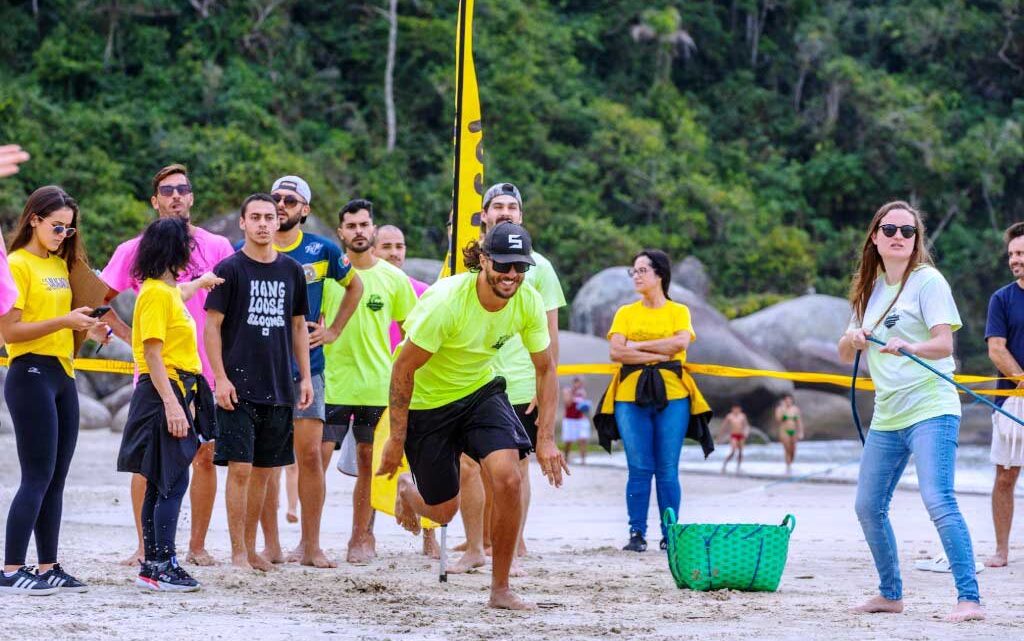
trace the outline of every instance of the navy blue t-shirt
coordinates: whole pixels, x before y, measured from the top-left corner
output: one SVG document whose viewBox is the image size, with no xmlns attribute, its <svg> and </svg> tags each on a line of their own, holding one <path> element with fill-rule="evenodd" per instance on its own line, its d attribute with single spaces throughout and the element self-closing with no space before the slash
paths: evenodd
<svg viewBox="0 0 1024 641">
<path fill-rule="evenodd" d="M 985 334 L 986 341 L 992 337 L 1006 338 L 1006 347 L 1018 364 L 1024 365 L 1024 290 L 1015 281 L 997 290 L 990 298 Z M 1010 381 L 999 380 L 997 384 L 997 389 L 1014 389 L 1017 385 Z M 993 397 L 994 402 L 1000 406 L 1005 402 L 1006 397 Z"/>
<path fill-rule="evenodd" d="M 321 308 L 323 296 L 324 280 L 330 278 L 338 281 L 346 287 L 354 275 L 350 262 L 337 244 L 321 236 L 299 230 L 299 235 L 294 243 L 287 247 L 274 246 L 277 251 L 295 260 L 302 266 L 307 285 L 308 306 L 307 321 L 318 323 L 323 312 Z M 325 359 L 322 346 L 310 350 L 310 364 L 311 376 L 323 373 L 325 366 Z M 297 367 L 293 362 L 293 375 L 297 380 L 298 372 Z M 237 243 L 236 250 L 240 249 L 243 243 Z"/>
</svg>

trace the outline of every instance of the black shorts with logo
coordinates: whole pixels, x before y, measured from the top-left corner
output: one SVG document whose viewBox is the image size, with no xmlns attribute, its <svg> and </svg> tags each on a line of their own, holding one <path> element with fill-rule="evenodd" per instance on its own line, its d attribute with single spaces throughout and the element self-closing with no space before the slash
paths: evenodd
<svg viewBox="0 0 1024 641">
<path fill-rule="evenodd" d="M 335 450 L 339 450 L 350 426 L 353 430 L 354 437 L 357 443 L 372 444 L 374 431 L 387 407 L 381 406 L 359 406 L 326 404 L 326 418 L 322 442 L 335 442 Z"/>
<path fill-rule="evenodd" d="M 255 467 L 280 467 L 294 463 L 293 436 L 293 408 L 288 406 L 258 404 L 241 399 L 235 404 L 235 410 L 229 412 L 218 406 L 216 411 L 218 430 L 213 463 L 223 466 L 231 462 L 251 463 Z"/>
<path fill-rule="evenodd" d="M 478 462 L 493 452 L 506 449 L 518 450 L 522 459 L 532 450 L 528 435 L 505 394 L 505 379 L 498 377 L 472 394 L 441 407 L 427 410 L 410 410 L 405 448 L 406 456 L 419 491 L 427 505 L 438 505 L 456 497 L 460 491 L 459 458 L 463 452 Z"/>
</svg>

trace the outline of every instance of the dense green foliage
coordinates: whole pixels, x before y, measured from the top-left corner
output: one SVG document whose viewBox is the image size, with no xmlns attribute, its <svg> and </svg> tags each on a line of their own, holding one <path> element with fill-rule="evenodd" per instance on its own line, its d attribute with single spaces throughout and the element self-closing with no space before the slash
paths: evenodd
<svg viewBox="0 0 1024 641">
<path fill-rule="evenodd" d="M 527 217 L 539 247 L 558 266 L 571 295 L 591 273 L 648 244 L 703 259 L 712 276 L 716 301 L 742 310 L 808 289 L 842 295 L 868 220 L 879 204 L 894 198 L 909 199 L 926 211 L 939 265 L 952 282 L 968 326 L 959 349 L 970 366 L 984 363 L 981 339 L 987 295 L 1008 277 L 998 230 L 1024 215 L 1023 146 L 1024 28 L 1018 1 L 690 0 L 477 0 L 475 43 L 485 125 L 487 181 L 513 180 L 524 189 Z M 400 0 L 395 88 L 397 147 L 386 151 L 384 83 L 388 25 L 386 0 L 355 3 L 284 0 L 55 0 L 4 3 L 0 9 L 0 139 L 20 143 L 34 155 L 19 177 L 2 185 L 0 212 L 8 225 L 32 187 L 58 181 L 80 198 L 86 213 L 85 234 L 95 262 L 102 263 L 115 244 L 148 220 L 148 179 L 159 166 L 178 160 L 193 168 L 199 219 L 229 210 L 284 171 L 309 178 L 319 213 L 330 214 L 349 196 L 371 197 L 386 220 L 406 227 L 413 255 L 440 256 L 451 185 L 455 0 Z"/>
</svg>

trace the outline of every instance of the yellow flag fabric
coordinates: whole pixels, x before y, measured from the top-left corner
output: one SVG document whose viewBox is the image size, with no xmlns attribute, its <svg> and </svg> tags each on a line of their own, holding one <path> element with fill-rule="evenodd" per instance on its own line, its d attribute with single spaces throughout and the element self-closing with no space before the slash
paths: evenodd
<svg viewBox="0 0 1024 641">
<path fill-rule="evenodd" d="M 456 38 L 456 111 L 454 135 L 454 172 L 452 216 L 448 252 L 442 270 L 441 277 L 466 271 L 461 258 L 461 251 L 468 243 L 479 238 L 480 214 L 484 190 L 483 139 L 482 119 L 478 87 L 473 58 L 472 40 L 474 0 L 460 0 Z"/>
<path fill-rule="evenodd" d="M 384 445 L 390 435 L 390 427 L 389 414 L 386 409 L 375 429 L 373 444 L 373 458 L 372 469 L 374 473 L 371 485 L 371 505 L 374 510 L 394 516 L 397 493 L 397 476 L 410 471 L 409 465 L 403 456 L 401 465 L 393 478 L 376 475 L 382 458 Z M 439 525 L 426 518 L 421 518 L 421 527 L 428 529 L 435 528 Z"/>
</svg>

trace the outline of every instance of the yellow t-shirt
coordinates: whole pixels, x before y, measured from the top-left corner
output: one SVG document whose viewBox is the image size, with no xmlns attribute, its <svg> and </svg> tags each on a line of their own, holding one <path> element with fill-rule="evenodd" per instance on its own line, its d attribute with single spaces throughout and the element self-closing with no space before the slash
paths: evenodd
<svg viewBox="0 0 1024 641">
<path fill-rule="evenodd" d="M 646 341 L 671 337 L 682 331 L 690 332 L 691 340 L 697 340 L 692 328 L 688 306 L 668 300 L 662 307 L 654 309 L 643 306 L 642 300 L 630 304 L 624 305 L 617 310 L 607 336 L 610 341 L 612 334 L 621 334 L 629 341 Z M 688 393 L 680 378 L 672 372 L 663 369 L 661 373 L 665 381 L 667 400 L 687 398 Z M 620 381 L 615 398 L 616 401 L 634 402 L 636 398 L 636 384 L 641 372 L 635 372 Z M 679 351 L 673 358 L 683 364 L 686 360 L 686 351 Z"/>
<path fill-rule="evenodd" d="M 11 273 L 18 291 L 13 307 L 22 310 L 21 322 L 41 322 L 65 315 L 71 310 L 72 296 L 67 263 L 57 255 L 41 258 L 23 248 L 10 254 L 8 261 Z M 8 353 L 12 361 L 19 356 L 27 353 L 57 357 L 69 377 L 74 378 L 73 362 L 74 352 L 74 341 L 72 329 L 65 328 L 33 340 L 7 344 Z"/>
<path fill-rule="evenodd" d="M 197 346 L 195 321 L 187 309 L 178 288 L 157 279 L 146 279 L 140 288 L 133 315 L 132 345 L 134 358 L 141 374 L 151 373 L 143 353 L 145 340 L 158 339 L 163 341 L 161 353 L 169 379 L 180 382 L 176 369 L 197 374 L 203 370 Z"/>
</svg>

